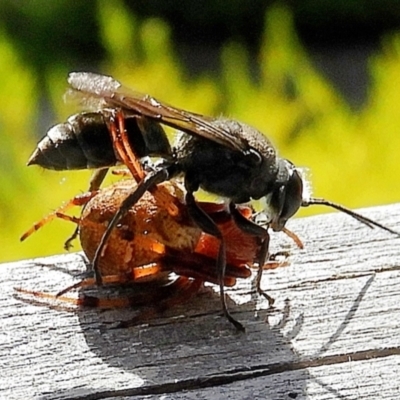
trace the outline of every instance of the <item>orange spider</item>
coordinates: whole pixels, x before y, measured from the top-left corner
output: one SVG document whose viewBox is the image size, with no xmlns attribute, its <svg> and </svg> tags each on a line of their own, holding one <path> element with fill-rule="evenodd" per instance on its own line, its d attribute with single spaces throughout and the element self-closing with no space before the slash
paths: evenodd
<svg viewBox="0 0 400 400">
<path fill-rule="evenodd" d="M 130 209 L 110 235 L 100 259 L 99 265 L 104 284 L 151 284 L 148 291 L 141 291 L 141 295 L 124 298 L 104 299 L 87 296 L 83 293 L 79 299 L 63 295 L 71 289 L 97 285 L 94 277 L 86 278 L 56 294 L 38 292 L 17 288 L 18 292 L 41 298 L 54 299 L 78 305 L 105 308 L 125 307 L 131 305 L 147 305 L 151 311 L 142 314 L 135 321 L 146 319 L 154 313 L 185 301 L 197 292 L 205 281 L 218 284 L 219 279 L 215 264 L 218 246 L 218 239 L 203 233 L 190 218 L 185 205 L 182 200 L 183 194 L 180 187 L 170 181 L 159 185 L 155 195 L 148 192 Z M 122 180 L 111 186 L 93 193 L 77 196 L 63 207 L 41 221 L 23 235 L 24 239 L 54 218 L 61 218 L 79 224 L 79 238 L 84 252 L 89 260 L 93 259 L 96 250 L 110 220 L 119 208 L 122 201 L 136 183 L 131 180 Z M 224 278 L 224 285 L 228 287 L 235 285 L 237 278 L 247 278 L 251 276 L 250 268 L 257 255 L 259 247 L 257 238 L 243 233 L 236 225 L 223 204 L 208 203 L 199 204 L 218 225 L 227 241 L 227 266 Z M 68 216 L 63 212 L 72 205 L 84 205 L 80 218 Z M 239 210 L 247 219 L 252 213 L 250 208 L 244 207 Z M 171 206 L 177 211 L 172 213 L 165 206 L 164 202 L 169 196 Z M 170 280 L 172 272 L 178 276 L 174 282 Z M 157 303 L 157 310 L 153 309 Z"/>
</svg>

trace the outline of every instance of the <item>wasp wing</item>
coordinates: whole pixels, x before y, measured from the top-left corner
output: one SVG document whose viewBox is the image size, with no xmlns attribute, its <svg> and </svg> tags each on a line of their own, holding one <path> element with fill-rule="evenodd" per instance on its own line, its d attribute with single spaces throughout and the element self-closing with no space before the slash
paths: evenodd
<svg viewBox="0 0 400 400">
<path fill-rule="evenodd" d="M 98 107 L 103 108 L 109 107 L 113 108 L 117 107 L 122 109 L 129 115 L 135 115 L 144 116 L 176 129 L 180 130 L 188 134 L 202 137 L 227 147 L 233 150 L 242 151 L 247 150 L 249 146 L 247 142 L 222 126 L 215 124 L 215 119 L 180 109 L 164 104 L 149 96 L 141 94 L 126 88 L 117 81 L 110 77 L 93 73 L 79 72 L 69 74 L 68 82 L 74 92 L 79 92 L 84 102 L 90 105 L 97 104 Z"/>
</svg>

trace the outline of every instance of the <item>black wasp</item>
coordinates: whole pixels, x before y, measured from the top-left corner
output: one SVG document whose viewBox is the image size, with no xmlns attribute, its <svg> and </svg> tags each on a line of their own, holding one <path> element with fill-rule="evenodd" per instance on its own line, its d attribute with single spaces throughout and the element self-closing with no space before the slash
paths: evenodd
<svg viewBox="0 0 400 400">
<path fill-rule="evenodd" d="M 199 188 L 229 199 L 229 209 L 237 225 L 244 231 L 259 238 L 261 243 L 258 264 L 263 266 L 268 256 L 269 236 L 266 228 L 244 218 L 236 209 L 236 204 L 248 202 L 253 199 L 264 199 L 269 226 L 275 231 L 283 230 L 286 223 L 301 207 L 317 204 L 330 206 L 346 213 L 370 227 L 378 227 L 396 235 L 400 234 L 378 223 L 341 206 L 323 199 L 312 198 L 305 200 L 303 196 L 303 180 L 299 171 L 290 161 L 279 157 L 270 141 L 261 133 L 252 127 L 232 119 L 207 117 L 172 107 L 162 103 L 147 95 L 142 95 L 129 90 L 111 77 L 84 72 L 69 74 L 70 91 L 82 99 L 84 105 L 96 111 L 80 113 L 69 118 L 67 122 L 54 126 L 39 143 L 28 164 L 37 164 L 46 168 L 58 170 L 95 168 L 100 170 L 91 188 L 99 185 L 107 168 L 121 162 L 117 157 L 109 131 L 117 112 L 123 115 L 124 127 L 129 143 L 138 157 L 155 156 L 160 158 L 160 162 L 149 172 L 134 191 L 127 197 L 107 228 L 92 263 L 98 284 L 102 283 L 97 264 L 110 233 L 124 214 L 139 200 L 145 191 L 150 190 L 159 183 L 183 175 L 186 191 L 185 200 L 190 215 L 203 231 L 220 239 L 220 247 L 217 262 L 223 311 L 227 318 L 240 330 L 243 326 L 232 317 L 226 307 L 223 280 L 226 265 L 225 242 L 218 227 L 196 203 L 194 194 Z M 162 124 L 176 129 L 180 132 L 176 143 L 171 147 Z"/>
</svg>

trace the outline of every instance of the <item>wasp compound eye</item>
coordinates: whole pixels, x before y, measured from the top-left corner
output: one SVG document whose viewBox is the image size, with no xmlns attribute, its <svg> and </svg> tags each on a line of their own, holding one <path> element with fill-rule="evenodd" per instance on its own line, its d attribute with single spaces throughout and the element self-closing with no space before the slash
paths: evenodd
<svg viewBox="0 0 400 400">
<path fill-rule="evenodd" d="M 284 227 L 286 223 L 298 210 L 301 206 L 303 201 L 303 181 L 298 171 L 287 161 L 288 174 L 286 183 L 285 181 L 273 191 L 270 202 L 270 206 L 273 214 L 271 222 L 271 226 L 274 231 L 281 231 Z"/>
</svg>

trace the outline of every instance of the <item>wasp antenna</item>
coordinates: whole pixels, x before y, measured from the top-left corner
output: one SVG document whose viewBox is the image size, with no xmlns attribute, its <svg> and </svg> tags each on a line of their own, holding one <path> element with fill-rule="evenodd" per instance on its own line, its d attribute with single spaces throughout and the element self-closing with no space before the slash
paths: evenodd
<svg viewBox="0 0 400 400">
<path fill-rule="evenodd" d="M 390 233 L 400 237 L 400 233 L 385 226 L 377 222 L 355 212 L 343 206 L 326 200 L 322 198 L 311 198 L 307 200 L 303 200 L 302 205 L 303 207 L 307 207 L 311 205 L 323 205 L 331 207 L 347 214 L 355 219 L 371 228 L 377 227 Z"/>
</svg>

